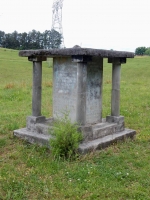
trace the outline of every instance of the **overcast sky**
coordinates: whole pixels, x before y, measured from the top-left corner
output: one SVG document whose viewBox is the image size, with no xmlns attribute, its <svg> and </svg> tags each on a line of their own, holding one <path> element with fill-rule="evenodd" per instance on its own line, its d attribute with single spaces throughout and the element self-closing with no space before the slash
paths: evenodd
<svg viewBox="0 0 150 200">
<path fill-rule="evenodd" d="M 62 22 L 63 28 L 64 42 L 66 47 L 72 47 L 77 44 L 83 47 L 91 48 L 108 49 L 131 51 L 135 51 L 135 47 L 143 46 L 150 47 L 150 0 L 64 0 L 63 5 L 63 18 Z M 52 8 L 53 0 L 0 0 L 0 30 L 6 33 L 11 33 L 15 30 L 19 32 L 28 32 L 34 29 L 38 31 L 44 32 L 46 30 L 50 30 L 52 25 Z"/>
</svg>

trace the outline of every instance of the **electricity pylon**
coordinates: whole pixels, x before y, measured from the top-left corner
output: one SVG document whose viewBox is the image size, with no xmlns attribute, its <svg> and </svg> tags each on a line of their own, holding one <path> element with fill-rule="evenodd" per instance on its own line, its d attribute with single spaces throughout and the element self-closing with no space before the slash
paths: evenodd
<svg viewBox="0 0 150 200">
<path fill-rule="evenodd" d="M 64 48 L 64 39 L 63 35 L 62 20 L 62 13 L 63 1 L 65 0 L 55 0 L 53 1 L 52 12 L 52 29 L 53 29 L 60 33 L 62 37 L 61 49 L 62 48 Z"/>
</svg>

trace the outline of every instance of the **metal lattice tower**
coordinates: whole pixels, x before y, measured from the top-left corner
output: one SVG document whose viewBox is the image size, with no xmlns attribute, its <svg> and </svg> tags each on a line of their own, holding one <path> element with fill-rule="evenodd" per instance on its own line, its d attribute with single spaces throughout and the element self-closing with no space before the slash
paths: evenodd
<svg viewBox="0 0 150 200">
<path fill-rule="evenodd" d="M 55 0 L 53 1 L 52 12 L 52 29 L 53 29 L 60 33 L 62 37 L 61 49 L 62 48 L 64 48 L 64 39 L 63 35 L 62 22 L 62 13 L 63 1 L 65 0 Z"/>
</svg>

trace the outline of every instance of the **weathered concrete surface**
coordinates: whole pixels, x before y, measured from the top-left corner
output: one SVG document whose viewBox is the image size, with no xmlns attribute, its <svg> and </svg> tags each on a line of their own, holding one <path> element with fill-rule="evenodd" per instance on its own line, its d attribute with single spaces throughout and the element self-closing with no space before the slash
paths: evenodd
<svg viewBox="0 0 150 200">
<path fill-rule="evenodd" d="M 120 114 L 120 82 L 121 68 L 121 64 L 119 58 L 115 58 L 113 59 L 112 74 L 112 87 L 111 102 L 111 115 L 114 116 L 119 116 Z"/>
<path fill-rule="evenodd" d="M 30 143 L 35 143 L 42 146 L 42 145 L 45 146 L 50 147 L 49 145 L 49 141 L 52 137 L 49 133 L 52 128 L 54 120 L 53 118 L 46 118 L 42 116 L 40 117 L 36 117 L 30 116 L 28 117 L 27 118 L 27 127 L 22 129 L 14 130 L 14 136 L 18 137 L 27 141 Z"/>
<path fill-rule="evenodd" d="M 92 124 L 93 123 L 98 123 L 102 121 L 102 93 L 103 75 L 103 59 L 98 57 L 94 57 L 91 62 L 88 62 L 87 67 L 87 76 L 86 95 L 86 124 L 88 123 Z"/>
<path fill-rule="evenodd" d="M 86 88 L 87 72 L 87 65 L 86 63 L 78 62 L 80 63 L 76 63 L 77 67 L 77 87 L 76 94 L 77 98 L 76 105 L 77 111 L 76 122 L 80 123 L 81 124 L 85 124 L 86 122 Z"/>
<path fill-rule="evenodd" d="M 102 122 L 94 124 L 87 124 L 84 126 L 82 126 L 78 129 L 82 132 L 83 136 L 83 139 L 85 142 L 93 140 L 104 137 L 104 136 L 111 135 L 118 132 L 124 131 L 124 117 L 122 116 L 119 117 L 115 120 L 111 120 L 108 115 L 106 119 L 104 118 L 103 117 Z"/>
<path fill-rule="evenodd" d="M 101 122 L 102 118 L 102 97 L 103 63 L 103 58 L 95 58 L 90 62 L 87 63 L 83 62 L 78 62 L 78 60 L 72 62 L 71 58 L 66 57 L 64 58 L 54 58 L 53 77 L 53 117 L 55 118 L 63 116 L 64 112 L 67 111 L 72 122 L 76 122 L 81 125 L 84 125 L 88 123 L 96 123 Z"/>
<path fill-rule="evenodd" d="M 36 117 L 32 116 L 28 116 L 26 122 L 26 126 L 27 130 L 30 130 L 28 131 L 38 133 L 45 134 L 49 134 L 49 130 L 53 124 L 54 119 L 52 118 L 48 118 L 47 120 L 44 116 Z"/>
<path fill-rule="evenodd" d="M 80 128 L 80 130 L 82 133 L 84 138 L 82 143 L 79 146 L 79 152 L 83 154 L 100 149 L 106 148 L 107 147 L 115 142 L 120 140 L 124 140 L 128 138 L 134 139 L 135 137 L 136 132 L 134 130 L 126 129 L 122 130 L 116 129 L 120 122 L 121 124 L 122 115 L 119 122 L 118 120 L 118 124 L 116 123 L 109 123 L 104 120 L 103 118 L 103 122 L 95 125 L 87 126 L 87 125 Z M 18 130 L 14 130 L 14 136 L 21 138 L 31 143 L 35 143 L 41 145 L 48 146 L 46 147 L 50 148 L 50 142 L 49 142 L 52 137 L 49 132 L 52 127 L 51 124 L 53 120 L 54 119 L 47 119 L 45 123 L 39 123 L 35 124 L 35 128 L 31 130 L 24 128 Z"/>
<path fill-rule="evenodd" d="M 50 57 L 63 57 L 75 55 L 92 56 L 107 58 L 112 58 L 116 57 L 123 58 L 134 58 L 134 53 L 131 52 L 119 51 L 105 50 L 101 49 L 83 48 L 66 48 L 64 49 L 58 49 L 42 50 L 23 50 L 19 52 L 19 56 L 26 57 L 30 57 L 32 58 L 41 56 Z"/>
<path fill-rule="evenodd" d="M 76 121 L 77 115 L 77 103 L 76 105 L 77 99 L 77 64 L 71 62 L 71 58 L 66 57 L 64 58 L 54 58 L 53 65 L 53 117 L 56 118 L 59 116 L 60 117 L 64 115 L 64 112 L 68 111 L 68 112 L 70 116 L 69 116 L 72 122 Z"/>
<path fill-rule="evenodd" d="M 33 80 L 32 95 L 32 115 L 35 116 L 41 116 L 41 103 L 42 95 L 41 97 L 42 87 L 42 62 L 33 62 Z"/>
<path fill-rule="evenodd" d="M 41 146 L 45 146 L 49 147 L 49 141 L 51 137 L 49 134 L 42 134 L 35 132 L 30 131 L 26 128 L 21 128 L 23 129 L 14 130 L 14 136 L 18 137 L 27 141 L 30 143 L 35 144 L 37 144 Z"/>
<path fill-rule="evenodd" d="M 37 116 L 35 117 L 41 116 L 41 108 L 42 92 L 42 61 L 46 61 L 47 58 L 43 56 L 41 56 L 37 58 L 29 58 L 28 60 L 33 62 L 33 78 L 32 82 L 33 80 L 32 89 L 32 116 Z"/>
<path fill-rule="evenodd" d="M 91 141 L 81 143 L 79 146 L 79 152 L 83 154 L 97 150 L 103 149 L 116 142 L 122 140 L 124 140 L 128 138 L 134 139 L 134 138 L 136 134 L 136 132 L 134 130 L 126 129 L 123 131 L 119 132 L 105 136 L 101 138 L 96 139 Z"/>
</svg>

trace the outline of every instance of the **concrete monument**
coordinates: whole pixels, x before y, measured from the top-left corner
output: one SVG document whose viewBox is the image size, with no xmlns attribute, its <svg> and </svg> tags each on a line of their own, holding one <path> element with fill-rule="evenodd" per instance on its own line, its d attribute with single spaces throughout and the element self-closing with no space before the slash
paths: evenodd
<svg viewBox="0 0 150 200">
<path fill-rule="evenodd" d="M 71 121 L 79 123 L 79 128 L 83 135 L 83 140 L 79 147 L 79 152 L 84 153 L 94 150 L 104 148 L 118 140 L 122 140 L 128 137 L 134 138 L 136 131 L 124 128 L 124 117 L 120 115 L 120 76 L 121 64 L 126 63 L 126 58 L 134 58 L 134 53 L 118 51 L 96 49 L 84 48 L 80 48 L 78 45 L 73 48 L 46 50 L 29 50 L 19 51 L 19 56 L 28 57 L 28 60 L 33 62 L 33 81 L 32 104 L 32 116 L 27 117 L 27 123 L 26 127 L 18 130 L 14 130 L 14 135 L 27 140 L 32 143 L 36 143 L 49 146 L 49 141 L 51 137 L 49 133 L 49 129 L 52 128 L 53 120 L 57 118 L 57 116 L 62 116 L 63 111 L 68 111 Z M 46 61 L 47 57 L 53 58 L 53 118 L 47 118 L 41 114 L 42 77 L 42 62 Z M 111 104 L 111 114 L 104 119 L 102 117 L 102 110 L 103 70 L 103 58 L 108 58 L 108 62 L 112 64 L 112 81 Z"/>
</svg>

